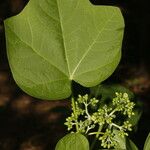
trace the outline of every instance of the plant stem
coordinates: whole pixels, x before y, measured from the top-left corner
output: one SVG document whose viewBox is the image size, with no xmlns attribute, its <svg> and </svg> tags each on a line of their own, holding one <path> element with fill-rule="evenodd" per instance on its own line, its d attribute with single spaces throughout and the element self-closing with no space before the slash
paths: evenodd
<svg viewBox="0 0 150 150">
<path fill-rule="evenodd" d="M 101 125 L 100 127 L 99 125 L 98 133 L 97 131 L 96 137 L 97 139 L 99 135 L 99 131 L 100 133 L 103 127 L 103 125 Z"/>
<path fill-rule="evenodd" d="M 93 150 L 97 140 L 97 138 L 94 138 L 94 140 L 91 145 L 90 150 Z"/>
<path fill-rule="evenodd" d="M 88 111 L 88 104 L 84 103 L 85 107 L 85 112 L 88 118 L 89 121 L 91 117 Z"/>
<path fill-rule="evenodd" d="M 77 119 L 78 117 L 76 113 L 76 108 L 74 98 L 72 98 L 72 104 L 73 112 L 75 115 L 76 121 L 75 126 L 76 124 L 76 130 L 78 133 L 79 130 L 78 123 Z"/>
<path fill-rule="evenodd" d="M 97 132 L 94 140 L 91 145 L 90 150 L 93 150 L 97 141 L 98 136 L 99 138 L 99 133 L 100 133 L 103 127 L 103 125 L 102 125 L 100 126 L 99 127 L 98 132 Z"/>
<path fill-rule="evenodd" d="M 109 116 L 113 115 L 116 111 L 117 109 L 116 108 L 107 116 Z"/>
<path fill-rule="evenodd" d="M 122 128 L 122 127 L 116 124 L 112 123 L 111 126 L 113 126 L 121 130 Z"/>
</svg>

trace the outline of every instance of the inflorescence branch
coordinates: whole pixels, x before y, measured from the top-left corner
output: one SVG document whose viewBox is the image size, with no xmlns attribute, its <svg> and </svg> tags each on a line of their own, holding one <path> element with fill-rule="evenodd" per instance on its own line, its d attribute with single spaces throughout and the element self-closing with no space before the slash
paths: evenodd
<svg viewBox="0 0 150 150">
<path fill-rule="evenodd" d="M 72 97 L 72 111 L 71 116 L 67 118 L 65 124 L 68 128 L 68 131 L 73 130 L 75 126 L 76 131 L 75 132 L 84 134 L 89 135 L 96 135 L 96 138 L 100 140 L 101 142 L 101 146 L 105 148 L 109 148 L 117 146 L 118 144 L 117 140 L 115 140 L 115 134 L 114 130 L 118 130 L 118 133 L 120 137 L 128 136 L 127 132 L 133 130 L 131 129 L 132 125 L 127 119 L 134 115 L 133 109 L 135 104 L 129 100 L 129 97 L 127 93 L 116 93 L 116 97 L 112 99 L 111 105 L 107 105 L 99 106 L 98 104 L 99 100 L 95 98 L 89 98 L 87 94 L 83 96 L 79 95 L 78 99 L 75 101 Z M 117 121 L 117 117 L 121 115 L 124 116 L 125 120 L 120 123 L 122 121 Z M 88 112 L 90 111 L 92 107 L 99 108 L 94 111 Z M 97 132 L 95 130 L 98 128 Z"/>
</svg>

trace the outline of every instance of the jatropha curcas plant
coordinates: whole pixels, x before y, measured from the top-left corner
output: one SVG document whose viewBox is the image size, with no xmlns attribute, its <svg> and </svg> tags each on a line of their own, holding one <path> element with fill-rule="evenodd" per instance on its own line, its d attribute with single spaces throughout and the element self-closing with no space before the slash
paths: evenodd
<svg viewBox="0 0 150 150">
<path fill-rule="evenodd" d="M 10 66 L 13 76 L 17 84 L 28 94 L 37 98 L 51 100 L 55 100 L 67 98 L 71 95 L 74 95 L 72 89 L 72 82 L 74 82 L 88 88 L 99 84 L 106 79 L 113 73 L 119 62 L 121 57 L 121 49 L 124 30 L 124 20 L 119 8 L 110 6 L 95 6 L 88 0 L 30 0 L 29 2 L 22 12 L 16 16 L 10 18 L 4 21 L 5 26 L 7 53 Z M 117 148 L 121 141 L 119 137 L 127 136 L 130 130 L 132 125 L 128 119 L 134 114 L 133 109 L 135 104 L 129 100 L 128 93 L 119 93 L 119 91 L 109 104 L 106 103 L 102 104 L 101 99 L 93 98 L 88 95 L 82 96 L 80 95 L 77 99 L 72 97 L 72 112 L 71 116 L 67 118 L 65 124 L 68 128 L 69 131 L 74 132 L 67 135 L 59 141 L 56 146 L 56 150 L 85 150 L 94 149 L 95 142 L 90 146 L 86 136 L 95 136 L 100 141 L 100 145 L 105 148 Z"/>
</svg>

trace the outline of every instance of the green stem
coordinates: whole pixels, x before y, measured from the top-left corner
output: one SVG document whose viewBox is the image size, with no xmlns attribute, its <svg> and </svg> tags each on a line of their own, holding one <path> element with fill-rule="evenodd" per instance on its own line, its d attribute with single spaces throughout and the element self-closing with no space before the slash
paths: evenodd
<svg viewBox="0 0 150 150">
<path fill-rule="evenodd" d="M 98 132 L 97 132 L 94 140 L 91 145 L 90 150 L 93 150 L 97 141 L 98 136 L 99 138 L 99 134 L 100 134 L 103 127 L 104 126 L 99 126 Z"/>
<path fill-rule="evenodd" d="M 97 138 L 95 138 L 91 145 L 90 150 L 93 150 L 97 141 Z"/>
<path fill-rule="evenodd" d="M 122 127 L 116 124 L 112 123 L 111 126 L 113 126 L 121 130 L 122 128 Z"/>
<path fill-rule="evenodd" d="M 99 125 L 98 133 L 97 131 L 96 138 L 98 138 L 99 134 L 101 131 L 103 127 L 103 125 L 101 125 L 100 127 Z"/>
<path fill-rule="evenodd" d="M 78 123 L 77 118 L 78 120 L 78 117 L 76 113 L 76 108 L 74 98 L 72 98 L 72 104 L 73 112 L 75 116 L 76 120 L 76 125 L 75 123 L 76 127 L 76 131 L 78 132 L 79 130 Z"/>
<path fill-rule="evenodd" d="M 85 107 L 85 112 L 88 118 L 89 121 L 91 117 L 88 111 L 88 104 L 84 103 Z"/>
<path fill-rule="evenodd" d="M 87 135 L 95 135 L 99 134 L 100 136 L 100 134 L 103 135 L 105 133 L 101 132 L 92 132 Z"/>
<path fill-rule="evenodd" d="M 117 110 L 117 108 L 116 108 L 107 116 L 110 116 L 114 114 Z"/>
</svg>

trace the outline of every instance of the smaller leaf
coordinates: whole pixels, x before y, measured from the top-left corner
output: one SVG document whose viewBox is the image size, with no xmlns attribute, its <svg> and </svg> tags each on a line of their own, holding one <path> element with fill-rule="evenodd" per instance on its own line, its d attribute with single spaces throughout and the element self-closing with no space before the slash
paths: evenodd
<svg viewBox="0 0 150 150">
<path fill-rule="evenodd" d="M 115 148 L 115 150 L 118 150 L 116 149 L 121 150 L 125 150 L 126 149 L 126 145 L 125 138 L 124 138 L 120 136 L 119 136 L 118 132 L 119 134 L 118 130 L 114 130 L 115 135 L 115 139 L 118 143 L 118 144 Z"/>
<path fill-rule="evenodd" d="M 133 143 L 133 141 L 128 138 L 126 138 L 126 149 L 129 150 L 138 150 L 137 146 Z"/>
<path fill-rule="evenodd" d="M 131 126 L 136 126 L 140 119 L 142 114 L 142 111 L 139 109 L 135 109 L 134 112 L 135 115 L 134 115 L 130 118 L 127 120 L 133 125 Z"/>
<path fill-rule="evenodd" d="M 57 144 L 55 150 L 89 150 L 89 143 L 85 136 L 81 135 L 83 134 L 75 133 L 70 133 L 72 134 L 68 134 L 61 139 Z"/>
<path fill-rule="evenodd" d="M 149 135 L 147 137 L 146 141 L 144 145 L 144 150 L 150 150 L 150 132 Z"/>
<path fill-rule="evenodd" d="M 101 101 L 105 101 L 105 100 L 114 98 L 115 96 L 115 94 L 116 92 L 121 93 L 119 92 L 124 93 L 128 93 L 130 99 L 134 98 L 134 94 L 128 89 L 118 84 L 112 84 L 108 85 L 104 84 L 100 84 L 100 85 L 90 88 L 91 93 L 94 97 L 98 98 L 97 97 L 101 96 Z"/>
</svg>

